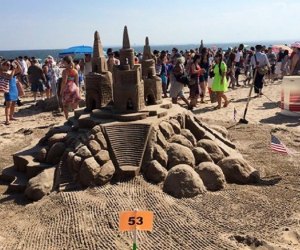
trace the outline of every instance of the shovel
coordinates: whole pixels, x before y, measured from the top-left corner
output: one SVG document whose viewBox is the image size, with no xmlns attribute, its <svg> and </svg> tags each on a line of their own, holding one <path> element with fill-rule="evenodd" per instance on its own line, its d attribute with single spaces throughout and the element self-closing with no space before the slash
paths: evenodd
<svg viewBox="0 0 300 250">
<path fill-rule="evenodd" d="M 244 112 L 243 119 L 242 117 L 239 121 L 240 124 L 248 124 L 248 121 L 246 120 L 246 116 L 249 104 L 250 101 L 253 88 L 255 79 L 256 78 L 257 70 L 256 68 L 255 70 L 251 86 L 250 88 L 248 97 L 246 106 Z"/>
</svg>

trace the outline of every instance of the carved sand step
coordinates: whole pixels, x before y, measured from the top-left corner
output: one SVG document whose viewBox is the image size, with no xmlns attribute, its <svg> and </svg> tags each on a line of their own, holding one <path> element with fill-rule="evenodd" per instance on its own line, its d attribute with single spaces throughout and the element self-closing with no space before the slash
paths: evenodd
<svg viewBox="0 0 300 250">
<path fill-rule="evenodd" d="M 120 169 L 125 172 L 133 172 L 138 173 L 142 162 L 150 129 L 150 125 L 146 124 L 119 124 L 107 126 L 104 127 L 107 138 L 111 148 L 115 164 Z"/>
</svg>

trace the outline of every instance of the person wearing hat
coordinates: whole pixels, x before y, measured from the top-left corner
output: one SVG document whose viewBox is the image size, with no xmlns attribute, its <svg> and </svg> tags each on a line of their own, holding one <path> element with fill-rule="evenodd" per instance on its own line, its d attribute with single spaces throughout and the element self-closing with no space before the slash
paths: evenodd
<svg viewBox="0 0 300 250">
<path fill-rule="evenodd" d="M 269 71 L 270 71 L 270 64 L 267 55 L 261 52 L 263 48 L 261 45 L 256 45 L 255 50 L 256 48 L 256 53 L 252 56 L 251 60 L 251 64 L 256 72 L 256 75 L 254 81 L 254 90 L 257 95 L 256 97 L 260 97 L 262 96 L 263 80 L 265 74 Z"/>
<path fill-rule="evenodd" d="M 112 49 L 113 48 L 108 48 L 107 51 L 108 60 L 107 58 L 108 72 L 109 70 L 112 74 L 113 73 L 113 69 L 114 65 L 120 65 L 120 59 L 119 61 L 116 57 L 115 59 L 115 54 Z"/>
</svg>

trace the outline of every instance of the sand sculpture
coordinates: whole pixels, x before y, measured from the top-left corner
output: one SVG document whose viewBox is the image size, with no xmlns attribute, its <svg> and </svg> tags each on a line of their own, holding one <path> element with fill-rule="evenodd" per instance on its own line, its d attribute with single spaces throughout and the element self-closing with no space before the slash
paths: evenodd
<svg viewBox="0 0 300 250">
<path fill-rule="evenodd" d="M 162 103 L 162 83 L 160 77 L 156 76 L 155 65 L 155 61 L 152 56 L 151 50 L 148 37 L 146 37 L 145 41 L 144 52 L 143 50 L 142 71 L 142 75 L 144 82 L 144 93 L 145 103 L 149 105 L 158 104 Z"/>
<path fill-rule="evenodd" d="M 92 72 L 86 76 L 86 106 L 87 110 L 91 111 L 94 109 L 99 109 L 109 104 L 112 100 L 112 74 L 108 71 L 107 62 L 103 52 L 103 48 L 100 39 L 99 34 L 96 30 L 94 37 L 94 43 L 92 63 Z"/>
<path fill-rule="evenodd" d="M 16 153 L 13 157 L 14 165 L 3 170 L 2 177 L 11 180 L 10 189 L 24 191 L 28 198 L 35 200 L 41 199 L 45 195 L 54 190 L 63 191 L 124 181 L 137 175 L 142 174 L 147 181 L 160 185 L 165 192 L 177 198 L 190 197 L 209 191 L 216 191 L 221 189 L 228 183 L 244 184 L 257 182 L 260 178 L 258 171 L 247 163 L 236 149 L 234 144 L 228 139 L 226 129 L 216 126 L 209 126 L 197 118 L 189 111 L 166 100 L 161 101 L 161 95 L 160 82 L 155 78 L 148 39 L 145 46 L 143 63 L 144 72 L 141 65 L 134 65 L 134 51 L 130 46 L 128 32 L 125 26 L 123 38 L 123 46 L 120 52 L 120 66 L 115 66 L 113 74 L 113 106 L 109 101 L 108 97 L 103 98 L 103 88 L 97 87 L 97 96 L 89 92 L 86 105 L 90 105 L 88 109 L 83 108 L 75 111 L 75 116 L 68 121 L 65 125 L 52 128 L 35 146 Z M 111 86 L 109 81 L 110 75 L 106 69 L 106 65 L 100 50 L 102 49 L 97 31 L 95 37 L 95 50 L 92 76 L 99 81 L 91 81 L 91 86 L 100 85 Z M 152 91 L 155 101 L 153 105 L 145 105 L 145 99 L 144 90 L 146 95 Z M 94 109 L 93 102 L 100 105 L 99 109 Z M 147 85 L 144 89 L 143 77 Z"/>
</svg>

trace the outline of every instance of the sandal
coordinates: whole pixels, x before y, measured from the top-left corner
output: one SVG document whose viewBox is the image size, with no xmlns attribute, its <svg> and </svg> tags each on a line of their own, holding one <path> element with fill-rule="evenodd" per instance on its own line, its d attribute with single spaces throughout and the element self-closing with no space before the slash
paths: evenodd
<svg viewBox="0 0 300 250">
<path fill-rule="evenodd" d="M 217 110 L 222 108 L 220 106 L 216 106 L 212 109 Z"/>
<path fill-rule="evenodd" d="M 11 124 L 7 121 L 3 124 L 8 125 L 9 125 Z"/>
</svg>

